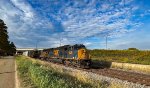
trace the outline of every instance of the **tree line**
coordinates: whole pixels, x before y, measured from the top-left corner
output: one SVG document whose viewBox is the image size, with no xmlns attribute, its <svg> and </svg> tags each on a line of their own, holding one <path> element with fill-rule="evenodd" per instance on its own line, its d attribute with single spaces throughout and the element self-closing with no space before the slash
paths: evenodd
<svg viewBox="0 0 150 88">
<path fill-rule="evenodd" d="M 16 47 L 13 42 L 10 42 L 9 40 L 8 31 L 7 33 L 7 28 L 8 28 L 2 19 L 0 19 L 0 56 L 13 55 L 14 55 L 16 51 Z"/>
</svg>

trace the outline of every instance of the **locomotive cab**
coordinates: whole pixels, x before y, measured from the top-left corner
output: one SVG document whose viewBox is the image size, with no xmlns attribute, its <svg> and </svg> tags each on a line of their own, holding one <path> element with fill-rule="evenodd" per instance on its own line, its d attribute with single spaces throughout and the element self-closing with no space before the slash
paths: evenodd
<svg viewBox="0 0 150 88">
<path fill-rule="evenodd" d="M 89 68 L 91 64 L 91 59 L 89 53 L 85 48 L 82 48 L 78 50 L 78 62 L 79 60 L 78 64 L 79 64 L 85 67 L 85 68 Z"/>
</svg>

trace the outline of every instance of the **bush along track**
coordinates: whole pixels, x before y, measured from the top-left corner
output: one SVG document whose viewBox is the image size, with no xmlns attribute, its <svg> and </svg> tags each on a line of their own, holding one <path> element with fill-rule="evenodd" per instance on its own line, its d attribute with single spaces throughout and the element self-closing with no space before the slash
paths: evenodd
<svg viewBox="0 0 150 88">
<path fill-rule="evenodd" d="M 17 71 L 18 69 L 19 75 L 20 77 L 23 81 L 21 85 L 25 86 L 23 87 L 38 88 L 102 88 L 100 87 L 105 88 L 107 87 L 105 85 L 101 86 L 103 85 L 95 86 L 97 85 L 92 85 L 89 83 L 82 82 L 80 81 L 76 78 L 72 76 L 58 72 L 52 68 L 48 67 L 49 66 L 44 66 L 40 64 L 37 62 L 35 62 L 31 60 L 21 56 L 17 56 L 19 57 L 16 57 L 17 64 L 18 66 Z"/>
</svg>

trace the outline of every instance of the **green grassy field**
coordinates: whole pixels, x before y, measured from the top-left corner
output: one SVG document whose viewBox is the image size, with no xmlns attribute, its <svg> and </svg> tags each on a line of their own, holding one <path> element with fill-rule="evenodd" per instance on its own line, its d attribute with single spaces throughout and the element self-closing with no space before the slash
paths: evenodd
<svg viewBox="0 0 150 88">
<path fill-rule="evenodd" d="M 134 50 L 89 50 L 89 51 L 91 55 L 93 60 L 104 61 L 116 62 L 129 63 L 139 64 L 150 65 L 150 51 L 146 51 Z"/>
</svg>

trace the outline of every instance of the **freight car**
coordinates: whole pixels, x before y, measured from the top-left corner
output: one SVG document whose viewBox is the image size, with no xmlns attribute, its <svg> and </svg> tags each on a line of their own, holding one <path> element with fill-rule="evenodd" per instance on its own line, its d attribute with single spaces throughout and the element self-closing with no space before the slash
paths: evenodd
<svg viewBox="0 0 150 88">
<path fill-rule="evenodd" d="M 32 51 L 28 51 L 28 56 L 33 57 L 31 58 L 36 58 L 36 59 L 40 57 L 41 51 L 36 49 Z"/>
<path fill-rule="evenodd" d="M 67 45 L 55 48 L 44 49 L 41 53 L 40 57 L 39 58 L 43 60 L 46 60 L 51 61 L 55 59 L 57 59 L 61 60 L 61 62 L 65 65 L 72 65 L 85 68 L 89 68 L 91 64 L 91 59 L 89 53 L 86 48 L 83 44 L 77 44 L 75 45 Z"/>
</svg>

